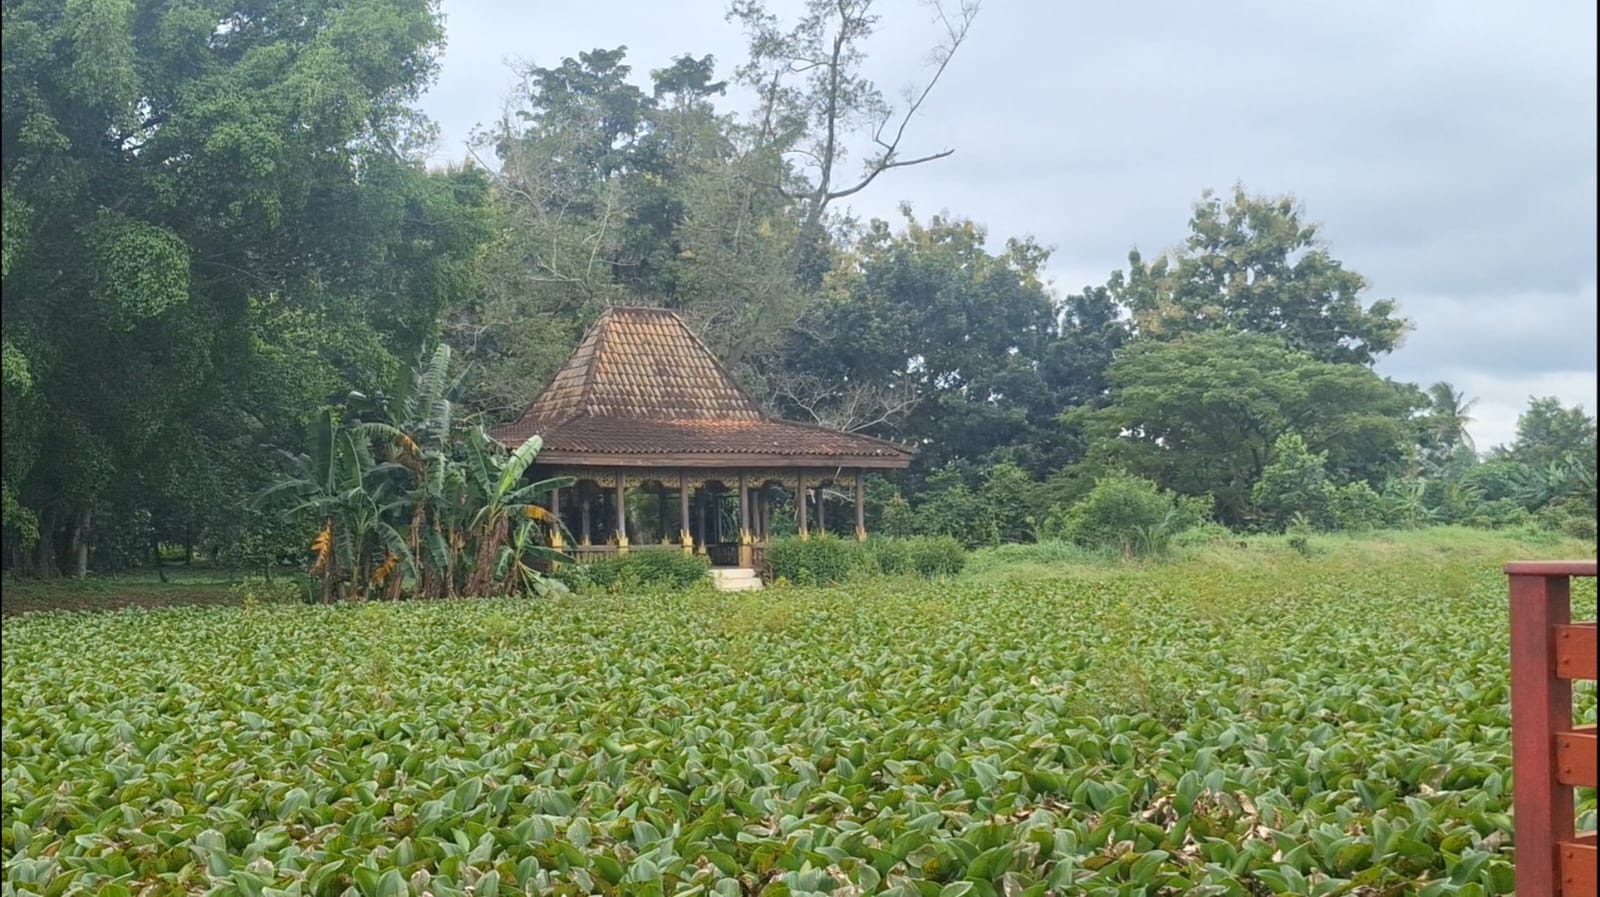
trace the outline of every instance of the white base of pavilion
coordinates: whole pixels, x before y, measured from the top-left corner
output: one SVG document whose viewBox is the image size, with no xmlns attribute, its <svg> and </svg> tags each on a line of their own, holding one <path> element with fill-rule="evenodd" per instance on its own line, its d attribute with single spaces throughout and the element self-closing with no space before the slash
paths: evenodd
<svg viewBox="0 0 1600 897">
<path fill-rule="evenodd" d="M 718 591 L 744 591 L 759 590 L 763 588 L 762 582 L 754 569 L 735 567 L 714 567 L 709 570 L 714 586 Z"/>
</svg>

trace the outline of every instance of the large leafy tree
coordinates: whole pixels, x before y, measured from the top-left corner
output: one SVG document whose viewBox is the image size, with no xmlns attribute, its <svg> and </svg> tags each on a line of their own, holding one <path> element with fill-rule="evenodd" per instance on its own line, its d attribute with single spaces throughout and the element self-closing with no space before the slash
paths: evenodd
<svg viewBox="0 0 1600 897">
<path fill-rule="evenodd" d="M 53 573 L 65 552 L 82 571 L 98 514 L 132 502 L 187 515 L 218 504 L 217 489 L 195 489 L 190 469 L 248 472 L 256 443 L 299 428 L 310 405 L 274 396 L 275 387 L 379 382 L 426 341 L 440 309 L 463 289 L 479 233 L 474 210 L 486 197 L 482 178 L 467 171 L 430 176 L 407 153 L 426 132 L 408 105 L 429 80 L 442 33 L 429 0 L 349 0 L 176 4 L 78 0 L 5 4 L 3 84 L 4 313 L 7 360 L 26 372 L 29 387 L 20 402 L 5 401 L 5 489 L 40 522 L 33 569 Z M 254 403 L 294 408 L 288 419 L 274 419 Z M 257 315 L 296 317 L 287 331 Z M 339 340 L 366 344 L 355 354 L 339 350 Z"/>
<path fill-rule="evenodd" d="M 1039 361 L 1056 332 L 1055 307 L 1041 277 L 1047 253 L 1032 242 L 1012 240 L 997 252 L 987 250 L 985 231 L 970 221 L 935 216 L 925 224 L 908 215 L 904 228 L 896 232 L 887 221 L 873 221 L 839 270 L 830 275 L 830 293 L 796 327 L 781 369 L 768 379 L 775 404 L 794 415 L 842 428 L 879 432 L 921 444 L 925 469 L 932 470 L 953 459 L 982 460 L 1001 447 L 1029 441 L 1039 426 L 1051 426 L 1058 407 L 1044 381 Z"/>
<path fill-rule="evenodd" d="M 1582 406 L 1565 407 L 1557 397 L 1530 398 L 1528 408 L 1518 417 L 1515 442 L 1499 453 L 1526 464 L 1545 465 L 1574 458 L 1586 458 L 1592 468 L 1596 454 L 1597 430 L 1595 417 L 1587 413 Z"/>
<path fill-rule="evenodd" d="M 1280 436 L 1299 433 L 1308 452 L 1325 456 L 1326 470 L 1335 483 L 1363 480 L 1376 485 L 1401 469 L 1412 443 L 1416 390 L 1383 379 L 1364 366 L 1326 362 L 1286 346 L 1280 338 L 1251 334 L 1198 333 L 1173 341 L 1140 341 L 1129 346 L 1110 367 L 1111 396 L 1103 409 L 1074 411 L 1068 418 L 1086 427 L 1095 444 L 1090 456 L 1103 465 L 1120 466 L 1186 495 L 1214 495 L 1221 520 L 1234 525 L 1255 522 L 1252 491 L 1276 457 Z"/>
<path fill-rule="evenodd" d="M 1324 361 L 1368 364 L 1395 348 L 1407 327 L 1392 299 L 1364 302 L 1365 279 L 1332 257 L 1316 225 L 1305 222 L 1303 210 L 1292 197 L 1257 197 L 1239 187 L 1226 199 L 1208 191 L 1195 206 L 1186 243 L 1176 252 L 1147 261 L 1136 251 L 1130 254 L 1129 272 L 1114 274 L 1108 288 L 1131 313 L 1141 336 L 1163 340 L 1211 330 L 1274 335 L 1289 347 Z"/>
<path fill-rule="evenodd" d="M 513 414 L 555 370 L 589 322 L 607 305 L 633 303 L 674 307 L 697 325 L 719 356 L 738 372 L 750 356 L 763 354 L 800 305 L 787 259 L 794 229 L 786 203 L 765 185 L 773 170 L 768 159 L 751 152 L 740 128 L 711 104 L 726 86 L 716 79 L 712 57 L 683 56 L 636 84 L 623 48 L 585 52 L 554 67 L 528 66 L 505 119 L 483 137 L 477 150 L 495 171 L 499 215 L 472 302 L 454 311 L 445 322 L 449 340 L 475 367 L 474 392 L 481 409 L 497 415 Z"/>
</svg>

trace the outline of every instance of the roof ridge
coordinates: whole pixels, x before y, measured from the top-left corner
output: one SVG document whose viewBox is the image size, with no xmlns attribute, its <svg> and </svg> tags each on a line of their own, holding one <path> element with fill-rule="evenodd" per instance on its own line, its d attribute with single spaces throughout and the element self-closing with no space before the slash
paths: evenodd
<svg viewBox="0 0 1600 897">
<path fill-rule="evenodd" d="M 594 385 L 598 372 L 599 361 L 604 351 L 607 341 L 609 319 L 613 316 L 614 307 L 607 307 L 597 318 L 578 345 L 580 346 L 588 340 L 590 332 L 595 334 L 596 344 L 585 364 L 583 379 L 583 386 L 574 409 L 566 416 L 567 420 L 580 414 L 588 414 L 593 397 Z"/>
</svg>

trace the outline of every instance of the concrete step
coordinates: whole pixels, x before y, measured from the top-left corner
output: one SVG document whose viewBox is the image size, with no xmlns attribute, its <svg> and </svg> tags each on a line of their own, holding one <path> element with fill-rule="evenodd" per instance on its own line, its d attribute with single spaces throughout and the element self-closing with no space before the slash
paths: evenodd
<svg viewBox="0 0 1600 897">
<path fill-rule="evenodd" d="M 716 589 L 723 591 L 740 591 L 759 590 L 763 588 L 763 584 L 755 570 L 748 568 L 736 568 L 718 567 L 711 568 L 709 572 Z"/>
</svg>

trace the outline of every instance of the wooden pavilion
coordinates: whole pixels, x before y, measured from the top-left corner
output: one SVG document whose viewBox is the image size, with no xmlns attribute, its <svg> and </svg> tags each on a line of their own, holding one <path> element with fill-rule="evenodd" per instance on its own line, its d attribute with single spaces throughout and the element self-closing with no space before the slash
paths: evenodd
<svg viewBox="0 0 1600 897">
<path fill-rule="evenodd" d="M 886 441 L 770 417 L 739 386 L 694 332 L 672 310 L 620 306 L 604 312 L 542 394 L 517 421 L 493 431 L 499 441 L 513 447 L 536 433 L 544 439 L 534 475 L 574 477 L 575 485 L 552 494 L 551 507 L 578 543 L 563 547 L 579 559 L 648 548 L 707 553 L 715 566 L 757 566 L 773 532 L 774 512 L 792 511 L 797 535 L 829 529 L 830 507 L 853 499 L 854 538 L 865 539 L 864 472 L 908 467 L 913 450 Z M 833 530 L 844 530 L 845 517 L 834 517 Z"/>
</svg>

